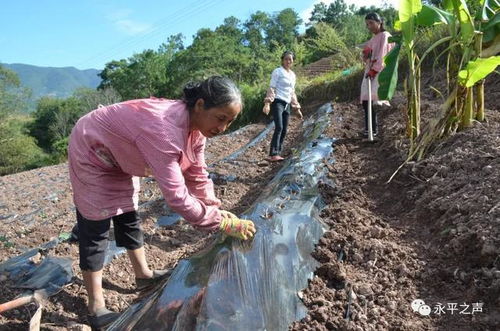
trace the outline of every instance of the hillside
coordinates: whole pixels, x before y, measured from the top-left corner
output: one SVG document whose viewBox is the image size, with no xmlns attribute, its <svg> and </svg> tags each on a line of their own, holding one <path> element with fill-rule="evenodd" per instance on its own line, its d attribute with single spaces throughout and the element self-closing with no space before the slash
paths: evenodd
<svg viewBox="0 0 500 331">
<path fill-rule="evenodd" d="M 23 64 L 6 64 L 2 63 L 1 65 L 17 73 L 21 81 L 22 85 L 31 89 L 33 93 L 32 99 L 35 100 L 42 96 L 67 97 L 71 95 L 75 89 L 82 87 L 95 88 L 100 84 L 99 70 L 95 69 L 80 70 L 73 67 L 64 67 L 60 68 L 52 67 L 41 67 Z"/>
</svg>

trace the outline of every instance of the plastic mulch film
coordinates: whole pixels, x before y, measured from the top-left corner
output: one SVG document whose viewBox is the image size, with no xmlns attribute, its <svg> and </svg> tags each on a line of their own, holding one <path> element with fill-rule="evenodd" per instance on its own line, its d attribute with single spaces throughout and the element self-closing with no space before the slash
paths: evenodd
<svg viewBox="0 0 500 331">
<path fill-rule="evenodd" d="M 263 130 L 257 135 L 248 143 L 239 149 L 223 159 L 215 163 L 226 162 L 227 162 L 235 159 L 243 153 L 249 148 L 256 145 L 258 143 L 263 140 L 271 129 L 274 128 L 274 123 L 273 121 L 268 124 L 264 130 Z"/>
<path fill-rule="evenodd" d="M 56 293 L 65 285 L 70 283 L 73 277 L 72 264 L 72 260 L 69 258 L 46 257 L 41 263 L 27 273 L 22 276 L 14 283 L 14 287 L 32 289 L 34 290 L 39 289 L 47 289 L 51 296 Z"/>
<path fill-rule="evenodd" d="M 166 283 L 158 290 L 142 301 L 130 307 L 122 315 L 108 330 L 287 330 L 290 323 L 305 316 L 306 310 L 296 293 L 305 287 L 318 264 L 310 255 L 324 231 L 324 227 L 317 216 L 322 208 L 317 187 L 325 172 L 322 161 L 330 157 L 332 150 L 332 140 L 318 138 L 329 123 L 327 114 L 332 111 L 329 104 L 320 108 L 314 118 L 305 122 L 305 136 L 302 151 L 293 156 L 269 184 L 255 205 L 240 217 L 254 220 L 258 230 L 253 241 L 242 241 L 230 238 L 222 238 L 204 251 L 186 260 L 181 260 Z"/>
<path fill-rule="evenodd" d="M 35 248 L 27 251 L 20 255 L 11 258 L 4 262 L 0 264 L 0 274 L 4 273 L 8 273 L 11 279 L 16 279 L 20 276 L 30 271 L 35 268 L 35 264 L 32 262 L 32 258 L 34 258 L 39 252 L 39 248 Z"/>
<path fill-rule="evenodd" d="M 171 213 L 173 214 L 170 214 L 162 216 L 157 220 L 156 225 L 157 227 L 168 226 L 174 225 L 182 219 L 182 218 L 183 217 L 176 213 Z"/>
<path fill-rule="evenodd" d="M 40 253 L 51 249 L 55 247 L 59 244 L 60 240 L 57 238 L 47 242 L 36 248 L 31 249 L 22 254 L 18 256 L 13 257 L 2 263 L 0 263 L 0 274 L 5 273 L 9 274 L 9 279 L 17 279 L 21 276 L 34 270 L 37 266 L 32 260 Z"/>
</svg>

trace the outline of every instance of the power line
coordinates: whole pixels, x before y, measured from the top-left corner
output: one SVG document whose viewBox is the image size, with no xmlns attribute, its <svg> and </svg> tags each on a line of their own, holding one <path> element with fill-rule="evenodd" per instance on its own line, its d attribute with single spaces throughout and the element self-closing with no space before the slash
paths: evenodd
<svg viewBox="0 0 500 331">
<path fill-rule="evenodd" d="M 113 46 L 102 52 L 91 57 L 86 60 L 80 62 L 79 65 L 82 66 L 87 63 L 93 62 L 97 60 L 104 60 L 110 58 L 112 58 L 128 49 L 132 49 L 137 46 L 167 31 L 183 20 L 193 16 L 219 4 L 226 0 L 203 0 L 201 1 L 197 1 L 195 5 L 190 4 L 181 8 L 158 21 L 153 24 L 154 28 L 138 36 L 127 39 Z"/>
</svg>

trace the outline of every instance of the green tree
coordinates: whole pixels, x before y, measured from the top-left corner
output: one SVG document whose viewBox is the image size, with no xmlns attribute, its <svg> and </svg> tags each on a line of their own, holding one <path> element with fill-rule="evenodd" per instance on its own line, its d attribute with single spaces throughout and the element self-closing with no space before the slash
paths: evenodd
<svg viewBox="0 0 500 331">
<path fill-rule="evenodd" d="M 11 116 L 7 119 L 5 119 L 0 122 L 0 176 L 34 168 L 43 164 L 43 160 L 47 158 L 47 157 L 37 145 L 35 139 L 26 134 L 25 130 L 26 116 Z"/>
<path fill-rule="evenodd" d="M 0 121 L 6 118 L 10 115 L 20 111 L 22 109 L 24 109 L 30 96 L 30 90 L 21 86 L 19 78 L 15 72 L 0 65 Z"/>
<path fill-rule="evenodd" d="M 298 14 L 291 8 L 287 8 L 279 12 L 271 18 L 266 30 L 266 42 L 271 48 L 275 47 L 274 43 L 285 46 L 286 48 L 290 48 L 298 36 L 298 29 L 302 22 Z"/>
<path fill-rule="evenodd" d="M 353 5 L 349 6 L 346 4 L 344 0 L 336 0 L 328 6 L 322 2 L 315 4 L 309 20 L 309 24 L 312 25 L 322 22 L 330 24 L 334 26 L 341 26 L 352 14 L 355 8 Z"/>
<path fill-rule="evenodd" d="M 109 105 L 123 101 L 118 93 L 118 92 L 111 87 L 100 89 L 97 90 L 88 88 L 79 88 L 73 92 L 73 96 L 79 100 L 85 113 L 95 109 L 100 105 Z"/>
<path fill-rule="evenodd" d="M 357 57 L 347 47 L 336 29 L 325 23 L 317 23 L 314 27 L 316 37 L 305 39 L 306 44 L 311 51 L 312 57 L 311 61 L 315 61 L 319 59 L 330 55 L 339 53 L 343 54 L 347 62 L 345 63 L 346 67 L 352 60 L 356 61 Z"/>
<path fill-rule="evenodd" d="M 126 59 L 122 59 L 118 61 L 114 60 L 107 63 L 106 64 L 104 69 L 99 75 L 102 79 L 101 83 L 98 87 L 98 89 L 110 88 L 111 87 L 117 91 L 123 99 L 126 95 L 130 95 L 132 89 L 130 85 L 129 80 L 128 63 Z"/>
<path fill-rule="evenodd" d="M 161 44 L 158 51 L 146 50 L 141 53 L 135 54 L 130 58 L 117 61 L 112 61 L 106 64 L 105 68 L 100 74 L 102 81 L 97 89 L 103 89 L 112 87 L 121 97 L 121 99 L 125 100 L 155 96 L 160 96 L 165 94 L 165 86 L 167 82 L 167 66 L 177 52 L 183 51 L 184 47 L 182 41 L 183 37 L 181 33 L 169 37 L 166 43 Z"/>
<path fill-rule="evenodd" d="M 270 21 L 270 17 L 267 13 L 260 11 L 255 12 L 257 13 L 252 14 L 248 20 L 244 24 L 244 32 L 245 44 L 256 53 L 260 53 L 267 48 L 265 40 L 266 36 L 266 30 L 268 25 Z"/>
<path fill-rule="evenodd" d="M 34 120 L 28 126 L 30 135 L 36 138 L 38 145 L 48 152 L 53 152 L 53 144 L 57 141 L 66 137 L 70 134 L 72 128 L 76 122 L 87 110 L 84 109 L 79 99 L 72 97 L 65 99 L 59 99 L 48 97 L 42 97 L 38 102 L 36 111 L 32 115 Z"/>
<path fill-rule="evenodd" d="M 177 52 L 167 66 L 168 79 L 165 88 L 167 96 L 172 97 L 178 97 L 181 93 L 181 88 L 189 81 L 202 79 L 214 74 L 218 74 L 227 76 L 238 82 L 254 77 L 254 72 L 251 68 L 251 53 L 249 48 L 244 45 L 244 35 L 243 31 L 239 29 L 239 22 L 233 18 L 228 18 L 223 25 L 217 27 L 214 31 L 206 28 L 200 29 L 194 37 L 192 44 L 184 50 Z"/>
</svg>

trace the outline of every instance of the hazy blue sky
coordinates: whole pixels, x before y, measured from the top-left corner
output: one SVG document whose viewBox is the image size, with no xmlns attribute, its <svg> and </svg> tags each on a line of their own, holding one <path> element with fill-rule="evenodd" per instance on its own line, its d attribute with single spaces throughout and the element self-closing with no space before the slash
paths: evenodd
<svg viewBox="0 0 500 331">
<path fill-rule="evenodd" d="M 2 2 L 0 13 L 0 63 L 21 63 L 41 66 L 60 67 L 73 66 L 79 69 L 103 69 L 107 62 L 129 57 L 146 49 L 157 50 L 159 45 L 171 35 L 181 33 L 185 36 L 184 45 L 189 45 L 194 34 L 201 28 L 214 28 L 223 23 L 224 18 L 234 16 L 245 22 L 256 10 L 272 13 L 291 7 L 306 21 L 310 16 L 310 12 L 317 0 L 253 0 L 249 1 L 227 0 L 141 0 L 10 0 Z M 383 0 L 347 0 L 346 3 L 353 3 L 358 6 L 381 5 Z M 399 0 L 388 0 L 387 3 L 395 4 Z"/>
</svg>

